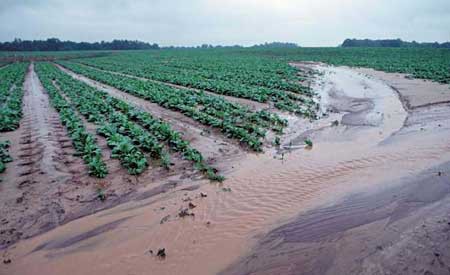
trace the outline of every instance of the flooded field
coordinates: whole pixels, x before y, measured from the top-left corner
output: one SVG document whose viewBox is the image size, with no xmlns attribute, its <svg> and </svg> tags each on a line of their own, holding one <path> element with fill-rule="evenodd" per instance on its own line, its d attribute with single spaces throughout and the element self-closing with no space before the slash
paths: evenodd
<svg viewBox="0 0 450 275">
<path fill-rule="evenodd" d="M 398 274 L 404 272 L 410 274 L 445 274 L 450 271 L 450 254 L 446 246 L 450 232 L 449 202 L 450 198 L 450 106 L 448 93 L 428 100 L 425 96 L 427 81 L 416 86 L 417 80 L 404 79 L 403 76 L 343 67 L 334 67 L 318 63 L 294 63 L 296 67 L 318 71 L 311 86 L 319 96 L 321 118 L 312 122 L 286 115 L 289 125 L 281 139 L 279 148 L 271 147 L 260 154 L 244 152 L 235 145 L 215 134 L 191 142 L 204 145 L 205 155 L 226 159 L 227 179 L 222 183 L 209 183 L 204 180 L 185 179 L 182 183 L 155 180 L 146 186 L 136 187 L 136 194 L 117 206 L 76 219 L 47 232 L 19 242 L 3 251 L 2 259 L 12 261 L 0 269 L 0 274 L 150 274 L 196 274 Z M 103 85 L 102 89 L 115 96 L 124 96 L 128 100 L 173 121 L 178 129 L 185 128 L 187 134 L 201 132 L 201 126 L 189 120 L 179 121 L 176 114 Z M 24 123 L 34 124 L 30 135 L 40 140 L 49 138 L 51 118 L 41 117 L 28 118 L 26 108 Z M 65 172 L 50 164 L 59 144 L 54 147 L 44 147 L 39 168 L 49 170 L 41 175 L 55 176 Z M 28 91 L 24 99 L 25 105 L 41 96 L 31 68 L 27 80 Z M 47 108 L 44 97 L 36 107 Z M 91 85 L 99 84 L 79 76 L 84 81 Z M 312 140 L 312 146 L 305 146 L 305 140 Z M 226 152 L 215 145 L 217 139 Z M 47 192 L 40 189 L 32 192 Z"/>
</svg>

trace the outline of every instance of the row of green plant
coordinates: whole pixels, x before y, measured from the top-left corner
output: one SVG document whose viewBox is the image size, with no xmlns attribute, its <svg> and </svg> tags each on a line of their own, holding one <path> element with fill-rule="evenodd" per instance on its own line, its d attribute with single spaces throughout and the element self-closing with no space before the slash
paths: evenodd
<svg viewBox="0 0 450 275">
<path fill-rule="evenodd" d="M 23 89 L 23 85 L 28 64 L 26 63 L 14 63 L 0 70 L 0 132 L 11 131 L 18 128 L 22 117 L 22 100 L 24 92 Z"/>
<path fill-rule="evenodd" d="M 13 161 L 12 157 L 9 154 L 8 149 L 10 145 L 10 142 L 8 141 L 2 141 L 4 142 L 0 142 L 0 173 L 3 173 L 6 169 L 6 163 Z"/>
<path fill-rule="evenodd" d="M 176 50 L 178 51 L 140 52 L 129 53 L 112 56 L 109 58 L 104 58 L 92 59 L 92 61 L 103 63 L 115 62 L 128 65 L 133 64 L 140 66 L 144 65 L 148 67 L 154 66 L 158 67 L 162 66 L 170 71 L 177 69 L 177 71 L 195 74 L 205 78 L 214 79 L 218 79 L 262 87 L 271 88 L 298 93 L 309 93 L 310 89 L 306 86 L 299 84 L 297 75 L 299 71 L 295 68 L 280 60 L 268 57 L 247 54 L 248 51 L 235 51 L 231 50 L 223 51 L 218 51 L 212 50 L 204 51 L 200 50 L 190 51 Z"/>
<path fill-rule="evenodd" d="M 72 143 L 77 153 L 84 161 L 88 167 L 89 171 L 89 174 L 99 178 L 102 178 L 106 176 L 108 172 L 106 165 L 102 158 L 101 150 L 97 145 L 95 137 L 87 131 L 83 122 L 71 105 L 58 91 L 52 84 L 52 79 L 48 74 L 46 66 L 38 62 L 35 66 L 36 71 L 42 84 L 48 93 L 51 105 L 56 109 L 59 114 L 61 122 L 65 126 L 72 141 Z"/>
<path fill-rule="evenodd" d="M 265 131 L 266 127 L 276 128 L 280 132 L 286 124 L 285 120 L 281 119 L 276 115 L 264 111 L 260 112 L 253 112 L 243 106 L 229 102 L 221 97 L 214 96 L 201 92 L 183 89 L 174 88 L 163 84 L 123 76 L 118 76 L 112 73 L 104 72 L 81 65 L 68 62 L 62 62 L 60 63 L 77 73 L 84 75 L 90 78 L 117 88 L 123 91 L 145 99 L 158 104 L 165 108 L 180 112 L 206 125 L 219 128 L 227 137 L 238 139 L 255 151 L 260 151 L 262 148 L 262 139 L 265 135 Z"/>
<path fill-rule="evenodd" d="M 255 128 L 255 126 L 267 129 L 271 129 L 277 132 L 281 132 L 284 127 L 287 126 L 287 121 L 272 113 L 264 110 L 253 112 L 244 106 L 227 101 L 220 97 L 215 96 L 211 96 L 202 92 L 198 92 L 190 90 L 178 89 L 162 84 L 150 82 L 145 86 L 156 89 L 164 89 L 172 92 L 176 91 L 188 96 L 197 101 L 196 103 L 201 104 L 201 112 L 223 119 L 233 117 L 233 120 L 242 127 L 246 128 L 251 131 L 261 131 Z M 92 68 L 81 66 L 77 64 L 66 62 L 61 64 L 63 64 L 79 71 L 92 72 Z"/>
<path fill-rule="evenodd" d="M 450 84 L 450 49 L 415 48 L 347 48 L 333 47 L 335 48 L 309 48 L 287 49 L 277 49 L 250 51 L 246 54 L 252 54 L 268 56 L 287 62 L 298 61 L 309 61 L 322 62 L 334 65 L 342 65 L 354 67 L 365 67 L 388 72 L 395 72 L 408 74 L 416 78 L 427 79 L 437 82 Z"/>
<path fill-rule="evenodd" d="M 282 90 L 271 87 L 259 86 L 255 84 L 244 83 L 238 79 L 245 78 L 253 79 L 251 75 L 248 76 L 242 72 L 234 72 L 233 68 L 225 71 L 237 77 L 232 77 L 220 76 L 220 72 L 225 70 L 213 70 L 201 72 L 194 70 L 167 66 L 167 63 L 156 63 L 151 59 L 139 56 L 136 56 L 127 62 L 118 62 L 113 59 L 99 59 L 79 60 L 80 63 L 98 68 L 104 70 L 118 72 L 159 81 L 212 92 L 217 94 L 243 98 L 265 103 L 272 102 L 276 108 L 306 116 L 310 116 L 314 115 L 314 101 L 311 99 L 312 93 L 308 88 L 299 88 L 293 92 L 287 92 Z M 294 92 L 304 94 L 298 96 Z M 265 74 L 259 78 L 264 79 Z M 297 87 L 302 87 L 299 83 Z"/>
<path fill-rule="evenodd" d="M 163 63 L 165 67 L 179 69 L 197 74 L 205 78 L 216 79 L 269 88 L 303 94 L 311 94 L 310 88 L 299 83 L 302 79 L 297 76 L 300 71 L 289 65 L 276 59 L 250 55 L 237 54 L 233 55 L 203 54 L 194 54 L 179 56 L 176 58 L 162 54 L 160 59 L 152 58 L 149 60 L 158 62 L 159 64 Z"/>
<path fill-rule="evenodd" d="M 110 96 L 104 92 L 89 86 L 69 76 L 50 64 L 45 64 L 47 74 L 53 81 L 53 85 L 69 98 L 74 107 L 89 121 L 99 126 L 97 132 L 107 139 L 107 143 L 112 149 L 112 156 L 121 159 L 121 154 L 126 153 L 125 161 L 136 160 L 128 163 L 121 163 L 133 174 L 140 174 L 147 165 L 145 157 L 141 152 L 149 154 L 152 158 L 168 169 L 171 162 L 169 153 L 165 150 L 165 144 L 172 151 L 181 153 L 184 158 L 194 163 L 195 168 L 206 174 L 210 180 L 223 180 L 222 176 L 218 174 L 216 170 L 206 164 L 200 152 L 191 147 L 187 141 L 183 140 L 181 134 L 171 129 L 170 125 L 153 117 L 149 113 L 139 110 L 125 102 Z"/>
</svg>

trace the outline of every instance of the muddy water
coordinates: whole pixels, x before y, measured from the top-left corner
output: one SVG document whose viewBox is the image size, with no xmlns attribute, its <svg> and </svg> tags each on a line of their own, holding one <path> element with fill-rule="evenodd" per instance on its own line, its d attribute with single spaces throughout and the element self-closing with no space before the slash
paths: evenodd
<svg viewBox="0 0 450 275">
<path fill-rule="evenodd" d="M 16 248 L 10 251 L 13 262 L 5 268 L 6 274 L 34 274 L 38 271 L 45 274 L 148 274 L 150 269 L 152 274 L 214 274 L 224 269 L 250 251 L 258 238 L 281 223 L 285 223 L 297 214 L 321 206 L 331 205 L 351 191 L 383 190 L 391 183 L 439 164 L 450 159 L 449 116 L 442 117 L 444 126 L 426 131 L 402 129 L 407 115 L 395 92 L 386 85 L 345 69 L 321 68 L 325 72 L 321 83 L 317 83 L 317 90 L 330 97 L 322 104 L 347 117 L 347 123 L 334 127 L 322 127 L 310 134 L 314 144 L 312 150 L 295 150 L 282 156 L 271 151 L 258 155 L 250 155 L 236 164 L 237 168 L 222 185 L 203 184 L 198 190 L 188 190 L 164 194 L 160 196 L 128 203 L 72 222 L 40 236 L 18 244 Z M 178 217 L 179 210 L 188 206 L 189 201 L 197 206 L 191 210 L 196 216 Z M 163 260 L 155 256 L 157 248 L 166 248 L 167 257 Z M 207 193 L 207 197 L 201 197 L 200 192 Z"/>
</svg>

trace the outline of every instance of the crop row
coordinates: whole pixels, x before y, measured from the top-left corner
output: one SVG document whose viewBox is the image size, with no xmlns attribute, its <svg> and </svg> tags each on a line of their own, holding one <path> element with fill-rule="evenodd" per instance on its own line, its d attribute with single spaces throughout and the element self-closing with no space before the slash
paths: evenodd
<svg viewBox="0 0 450 275">
<path fill-rule="evenodd" d="M 101 178 L 105 177 L 108 172 L 106 165 L 102 159 L 101 149 L 97 145 L 95 137 L 87 131 L 82 120 L 78 115 L 71 105 L 58 91 L 53 85 L 51 76 L 48 73 L 46 66 L 38 62 L 35 66 L 37 73 L 42 84 L 48 93 L 51 105 L 56 109 L 59 114 L 61 122 L 66 128 L 71 139 L 72 139 L 72 143 L 78 155 L 81 156 L 84 161 L 87 165 L 89 170 L 89 174 Z"/>
<path fill-rule="evenodd" d="M 315 106 L 313 101 L 309 97 L 312 93 L 305 88 L 294 91 L 302 93 L 305 95 L 298 95 L 292 92 L 287 92 L 279 89 L 253 85 L 238 80 L 244 76 L 229 78 L 226 76 L 220 76 L 220 71 L 211 71 L 201 72 L 193 70 L 180 69 L 173 67 L 169 67 L 164 64 L 144 63 L 138 61 L 138 59 L 125 63 L 110 61 L 107 59 L 91 59 L 87 60 L 81 60 L 78 62 L 104 70 L 118 72 L 140 77 L 202 90 L 212 92 L 217 94 L 243 98 L 263 103 L 272 102 L 276 108 L 306 116 L 311 116 L 315 113 L 310 110 Z"/>
<path fill-rule="evenodd" d="M 292 67 L 283 62 L 277 62 L 276 60 L 251 56 L 252 55 L 233 57 L 235 56 L 222 56 L 212 57 L 209 55 L 204 57 L 197 56 L 186 58 L 169 59 L 165 58 L 161 60 L 166 67 L 170 67 L 180 69 L 199 74 L 203 77 L 207 78 L 238 82 L 244 84 L 257 86 L 304 94 L 311 94 L 310 88 L 299 84 L 298 71 Z M 156 59 L 150 59 L 152 62 Z"/>
<path fill-rule="evenodd" d="M 71 111 L 71 118 L 78 120 L 81 125 L 83 124 L 82 120 L 78 116 L 77 112 L 80 112 L 83 116 L 87 116 L 89 121 L 94 121 L 101 125 L 108 127 L 114 130 L 107 138 L 107 145 L 112 148 L 112 157 L 118 159 L 123 167 L 127 169 L 128 173 L 135 175 L 142 173 L 148 165 L 147 160 L 144 154 L 137 146 L 133 145 L 130 138 L 117 132 L 117 127 L 109 124 L 100 116 L 95 116 L 93 113 L 88 115 L 85 110 L 84 114 L 78 105 L 82 102 L 82 100 L 76 101 L 69 96 L 70 100 L 66 99 L 67 94 L 62 94 L 58 88 L 65 91 L 66 86 L 62 85 L 57 88 L 55 84 L 57 77 L 55 74 L 56 69 L 51 66 L 53 65 L 41 63 L 37 65 L 37 70 L 44 86 L 51 96 L 51 97 L 58 98 L 59 101 L 64 102 L 65 107 Z M 87 132 L 82 125 L 83 130 L 94 139 L 93 135 Z M 90 106 L 94 113 L 97 111 L 94 106 Z M 87 105 L 91 101 L 85 100 Z M 57 106 L 54 107 L 58 110 Z"/>
<path fill-rule="evenodd" d="M 144 154 L 149 154 L 151 158 L 164 167 L 169 168 L 170 163 L 170 154 L 165 150 L 165 145 L 173 151 L 180 152 L 185 159 L 192 161 L 195 167 L 204 173 L 212 180 L 223 180 L 222 176 L 218 175 L 216 170 L 206 164 L 201 154 L 190 146 L 188 142 L 182 139 L 181 134 L 171 129 L 170 125 L 160 120 L 154 118 L 148 113 L 141 111 L 125 102 L 110 96 L 106 93 L 91 87 L 69 76 L 50 64 L 45 64 L 46 75 L 53 80 L 53 85 L 69 98 L 74 107 L 89 121 L 97 125 L 97 133 L 105 137 L 108 145 L 112 148 L 112 156 L 121 160 L 123 166 L 132 174 L 141 174 L 148 164 Z"/>
<path fill-rule="evenodd" d="M 107 58 L 101 58 L 91 59 L 96 63 L 109 63 L 113 62 L 130 65 L 135 64 L 140 67 L 145 65 L 147 67 L 155 66 L 171 70 L 175 69 L 179 72 L 184 72 L 192 74 L 196 74 L 205 78 L 218 79 L 269 88 L 277 89 L 299 93 L 309 93 L 310 89 L 298 83 L 298 70 L 285 62 L 269 57 L 253 55 L 252 52 L 214 51 L 198 51 L 167 51 L 132 53 L 111 56 Z"/>
<path fill-rule="evenodd" d="M 0 70 L 0 132 L 11 131 L 17 129 L 19 126 L 20 120 L 22 116 L 22 111 L 23 85 L 28 64 L 24 63 L 15 63 Z"/>
<path fill-rule="evenodd" d="M 264 110 L 253 112 L 243 106 L 229 102 L 220 97 L 215 96 L 211 96 L 202 92 L 192 91 L 193 90 L 177 89 L 173 88 L 166 85 L 148 81 L 146 86 L 178 92 L 191 97 L 197 97 L 197 102 L 203 106 L 202 112 L 223 119 L 231 116 L 236 118 L 235 122 L 251 131 L 255 131 L 261 134 L 260 130 L 255 128 L 254 125 L 261 128 L 271 129 L 277 132 L 281 132 L 282 130 L 287 124 L 286 120 L 282 119 L 277 115 Z M 65 62 L 63 65 L 81 72 L 96 72 L 91 68 L 73 63 Z M 131 79 L 127 77 L 123 77 L 126 79 Z"/>
<path fill-rule="evenodd" d="M 68 62 L 61 62 L 61 64 L 74 71 L 90 78 L 117 88 L 123 91 L 156 103 L 165 108 L 180 112 L 206 125 L 219 128 L 227 137 L 238 139 L 255 151 L 259 151 L 263 148 L 261 139 L 265 136 L 265 129 L 271 128 L 276 129 L 280 132 L 286 125 L 286 121 L 273 114 L 264 111 L 258 112 L 253 112 L 243 106 L 229 102 L 221 97 L 209 95 L 203 92 L 175 88 L 162 84 L 149 81 L 140 80 L 129 77 L 119 77 L 111 73 L 101 71 L 77 64 Z"/>
</svg>

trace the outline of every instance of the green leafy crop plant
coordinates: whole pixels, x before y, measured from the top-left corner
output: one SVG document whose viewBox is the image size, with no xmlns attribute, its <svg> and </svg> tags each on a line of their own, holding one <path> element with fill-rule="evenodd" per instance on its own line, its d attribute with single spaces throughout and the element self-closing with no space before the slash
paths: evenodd
<svg viewBox="0 0 450 275">
<path fill-rule="evenodd" d="M 22 115 L 22 110 L 23 86 L 25 75 L 28 65 L 28 63 L 14 63 L 0 70 L 0 132 L 12 131 L 18 128 Z"/>
<path fill-rule="evenodd" d="M 104 92 L 89 86 L 69 76 L 50 64 L 45 64 L 46 68 L 54 86 L 70 99 L 71 104 L 88 120 L 99 126 L 97 132 L 107 139 L 107 144 L 113 149 L 113 157 L 118 158 L 130 174 L 141 174 L 148 165 L 144 153 L 148 153 L 152 159 L 157 160 L 163 167 L 170 168 L 170 156 L 163 147 L 167 146 L 175 152 L 180 152 L 185 159 L 192 161 L 197 169 L 203 172 L 210 178 L 208 172 L 213 171 L 219 178 L 218 172 L 204 163 L 203 158 L 199 152 L 191 147 L 187 141 L 183 140 L 181 134 L 171 129 L 170 125 L 153 117 L 148 113 L 140 110 L 126 102 L 110 96 Z"/>
<path fill-rule="evenodd" d="M 61 122 L 66 128 L 72 141 L 72 143 L 78 155 L 82 157 L 89 170 L 89 174 L 99 178 L 102 178 L 106 176 L 108 172 L 106 165 L 102 160 L 100 148 L 97 146 L 95 138 L 89 133 L 87 131 L 82 121 L 67 101 L 52 84 L 52 76 L 45 64 L 38 63 L 35 67 L 42 84 L 47 91 L 49 95 L 51 105 L 56 109 L 59 114 Z"/>
<path fill-rule="evenodd" d="M 104 70 L 118 72 L 154 80 L 202 90 L 224 95 L 243 98 L 265 103 L 273 102 L 278 109 L 304 115 L 309 114 L 300 108 L 314 108 L 314 102 L 305 98 L 311 97 L 313 94 L 309 87 L 301 85 L 296 75 L 297 70 L 282 62 L 268 58 L 256 57 L 249 55 L 218 56 L 215 52 L 211 54 L 203 54 L 194 55 L 199 51 L 192 51 L 187 59 L 186 55 L 176 60 L 163 52 L 156 59 L 154 55 L 139 53 L 103 58 L 77 60 L 81 63 Z M 172 52 L 175 56 L 180 57 L 178 52 Z"/>
<path fill-rule="evenodd" d="M 261 139 L 265 136 L 264 128 L 275 127 L 281 128 L 287 123 L 274 114 L 270 115 L 270 120 L 265 119 L 269 116 L 265 112 L 253 112 L 241 105 L 229 102 L 223 98 L 196 91 L 175 88 L 162 84 L 145 81 L 132 78 L 119 76 L 73 63 L 65 62 L 60 62 L 66 67 L 76 72 L 98 81 L 117 88 L 123 91 L 158 104 L 165 108 L 177 111 L 205 125 L 218 128 L 228 137 L 236 139 L 247 145 L 252 149 L 256 151 L 261 151 L 262 147 L 262 143 Z"/>
<path fill-rule="evenodd" d="M 0 69 L 0 132 L 4 132 L 16 130 L 19 127 L 22 116 L 22 100 L 24 92 L 23 89 L 23 85 L 28 65 L 28 63 L 17 63 L 8 65 Z M 9 141 L 0 142 L 0 174 L 6 170 L 6 163 L 13 161 L 8 152 L 8 149 L 10 144 Z"/>
</svg>

